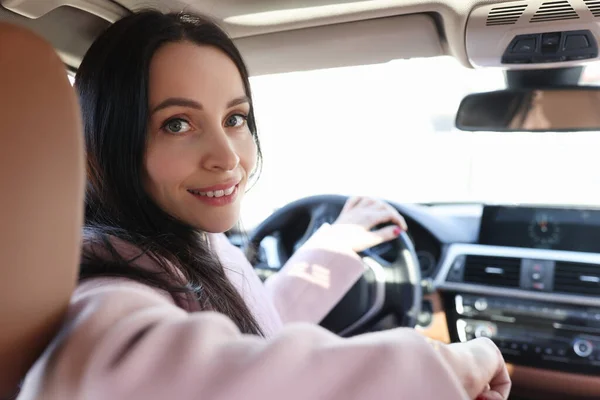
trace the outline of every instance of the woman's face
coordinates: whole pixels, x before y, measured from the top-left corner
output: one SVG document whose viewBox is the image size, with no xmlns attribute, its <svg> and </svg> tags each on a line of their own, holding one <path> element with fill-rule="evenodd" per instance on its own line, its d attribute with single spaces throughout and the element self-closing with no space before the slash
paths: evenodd
<svg viewBox="0 0 600 400">
<path fill-rule="evenodd" d="M 145 187 L 155 202 L 167 213 L 196 228 L 208 232 L 223 232 L 233 227 L 239 218 L 240 206 L 249 176 L 256 164 L 257 148 L 246 122 L 250 107 L 241 76 L 235 64 L 226 54 L 214 47 L 197 45 L 190 42 L 166 44 L 156 52 L 151 62 L 149 74 L 149 108 L 148 141 L 145 159 Z"/>
</svg>

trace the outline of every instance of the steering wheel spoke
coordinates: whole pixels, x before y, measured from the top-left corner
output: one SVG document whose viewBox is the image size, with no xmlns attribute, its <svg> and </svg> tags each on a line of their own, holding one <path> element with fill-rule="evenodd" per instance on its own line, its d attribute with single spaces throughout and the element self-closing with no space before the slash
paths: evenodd
<svg viewBox="0 0 600 400">
<path fill-rule="evenodd" d="M 294 250 L 296 250 L 300 247 L 320 228 L 325 224 L 333 224 L 341 211 L 341 209 L 332 204 L 323 203 L 309 209 L 310 221 L 304 235 L 294 244 Z"/>
</svg>

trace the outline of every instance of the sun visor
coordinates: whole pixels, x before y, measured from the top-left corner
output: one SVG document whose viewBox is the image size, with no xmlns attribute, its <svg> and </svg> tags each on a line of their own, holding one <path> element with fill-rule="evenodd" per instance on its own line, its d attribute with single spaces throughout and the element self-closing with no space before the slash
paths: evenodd
<svg viewBox="0 0 600 400">
<path fill-rule="evenodd" d="M 469 61 L 475 67 L 497 67 L 521 69 L 532 69 L 566 67 L 598 60 L 598 48 L 600 41 L 600 0 L 532 0 L 499 3 L 481 6 L 474 9 L 469 16 L 466 29 L 466 50 Z"/>
<path fill-rule="evenodd" d="M 127 14 L 127 10 L 115 1 L 97 0 L 0 0 L 0 4 L 6 9 L 31 19 L 36 19 L 41 17 L 60 7 L 67 6 L 81 10 L 106 20 L 110 22 L 114 22 Z"/>
<path fill-rule="evenodd" d="M 32 19 L 10 11 L 0 6 L 0 21 L 22 26 L 30 29 L 51 43 L 65 64 L 73 69 L 77 68 L 83 55 L 96 37 L 110 25 L 106 20 L 76 8 L 68 7 L 59 7 L 36 19 Z"/>
<path fill-rule="evenodd" d="M 349 66 L 381 63 L 396 59 L 419 57 L 431 57 L 444 54 L 439 34 L 434 21 L 430 16 L 421 14 L 410 15 L 368 20 L 279 32 L 240 38 L 235 40 L 248 64 L 251 75 L 258 75 Z"/>
</svg>

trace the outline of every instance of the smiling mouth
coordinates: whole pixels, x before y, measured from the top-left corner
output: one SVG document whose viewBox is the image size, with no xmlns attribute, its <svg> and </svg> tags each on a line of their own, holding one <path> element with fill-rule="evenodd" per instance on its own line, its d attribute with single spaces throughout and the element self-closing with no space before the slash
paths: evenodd
<svg viewBox="0 0 600 400">
<path fill-rule="evenodd" d="M 228 188 L 220 190 L 208 191 L 203 191 L 193 190 L 189 189 L 188 192 L 195 195 L 200 196 L 212 198 L 218 198 L 226 196 L 230 196 L 235 191 L 238 186 L 238 184 L 237 184 Z"/>
</svg>

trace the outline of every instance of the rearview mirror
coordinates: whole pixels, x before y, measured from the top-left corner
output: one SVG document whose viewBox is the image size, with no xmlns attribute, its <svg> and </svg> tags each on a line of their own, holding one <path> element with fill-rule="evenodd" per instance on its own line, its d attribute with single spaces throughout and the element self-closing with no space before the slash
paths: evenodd
<svg viewBox="0 0 600 400">
<path fill-rule="evenodd" d="M 461 130 L 470 131 L 485 131 L 506 132 L 519 131 L 542 132 L 573 131 L 600 131 L 600 88 L 592 87 L 571 87 L 565 88 L 514 90 L 506 90 L 474 94 L 465 97 L 461 103 L 456 118 L 456 127 Z"/>
</svg>

